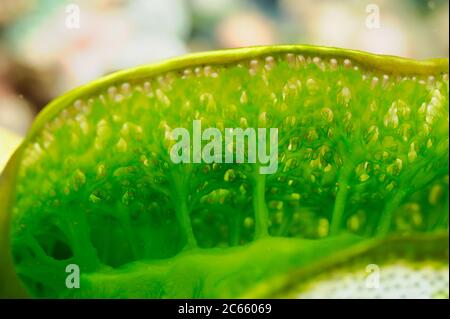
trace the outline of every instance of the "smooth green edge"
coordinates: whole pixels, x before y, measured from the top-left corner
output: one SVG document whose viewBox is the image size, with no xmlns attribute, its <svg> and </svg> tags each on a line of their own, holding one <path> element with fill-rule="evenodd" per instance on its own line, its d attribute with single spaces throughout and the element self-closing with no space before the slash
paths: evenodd
<svg viewBox="0 0 450 319">
<path fill-rule="evenodd" d="M 323 258 L 304 267 L 302 267 L 290 272 L 289 275 L 284 274 L 275 276 L 257 285 L 247 292 L 242 298 L 283 298 L 286 293 L 292 294 L 292 289 L 295 289 L 295 283 L 303 282 L 304 283 L 318 276 L 324 271 L 331 271 L 342 266 L 349 261 L 353 261 L 360 256 L 366 256 L 377 252 L 381 247 L 388 254 L 394 252 L 401 252 L 405 244 L 418 247 L 420 251 L 428 256 L 431 260 L 445 262 L 442 257 L 448 258 L 449 246 L 449 234 L 446 232 L 437 232 L 430 234 L 398 235 L 393 235 L 383 238 L 372 238 L 353 245 L 328 257 Z M 442 248 L 429 251 L 427 246 L 431 243 L 432 244 L 436 243 L 443 244 Z M 418 261 L 417 256 L 411 258 L 403 257 L 407 261 Z"/>
<path fill-rule="evenodd" d="M 17 178 L 17 174 L 15 174 L 18 168 L 19 160 L 21 153 L 22 145 L 14 154 L 0 176 L 0 298 L 24 298 L 28 297 L 28 293 L 15 272 L 13 260 L 11 252 L 9 226 L 11 217 L 10 210 L 15 189 L 10 185 L 14 185 Z"/>
<path fill-rule="evenodd" d="M 413 75 L 427 75 L 443 73 L 448 73 L 449 66 L 448 59 L 430 59 L 421 61 L 393 56 L 373 54 L 361 51 L 335 48 L 304 45 L 281 45 L 277 46 L 261 46 L 203 52 L 184 55 L 152 64 L 144 65 L 113 73 L 72 90 L 51 102 L 38 116 L 26 139 L 29 139 L 39 131 L 45 122 L 52 118 L 66 106 L 81 98 L 94 95 L 99 89 L 122 82 L 144 79 L 163 73 L 189 67 L 208 64 L 213 65 L 222 65 L 266 55 L 288 53 L 327 56 L 338 58 L 348 58 L 363 66 L 390 74 Z"/>
<path fill-rule="evenodd" d="M 38 115 L 21 145 L 16 152 L 20 152 L 24 145 L 35 137 L 47 121 L 51 120 L 67 106 L 80 99 L 92 96 L 104 88 L 120 83 L 146 79 L 163 73 L 200 65 L 224 65 L 244 60 L 268 55 L 293 53 L 298 54 L 320 55 L 321 57 L 348 58 L 365 67 L 389 74 L 406 75 L 422 75 L 443 74 L 449 72 L 449 62 L 447 58 L 433 58 L 425 60 L 417 60 L 395 56 L 368 53 L 363 51 L 310 45 L 277 45 L 273 46 L 258 46 L 202 52 L 189 54 L 146 65 L 139 66 L 110 74 L 69 91 L 50 102 Z"/>
</svg>

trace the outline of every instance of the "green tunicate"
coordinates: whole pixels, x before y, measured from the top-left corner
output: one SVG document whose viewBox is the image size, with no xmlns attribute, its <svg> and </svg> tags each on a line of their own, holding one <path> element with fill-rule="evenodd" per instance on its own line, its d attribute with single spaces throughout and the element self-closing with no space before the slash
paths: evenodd
<svg viewBox="0 0 450 319">
<path fill-rule="evenodd" d="M 5 173 L 3 213 L 11 218 L 9 242 L 2 243 L 1 252 L 7 255 L 6 244 L 11 246 L 15 272 L 33 297 L 149 297 L 153 298 L 238 297 L 247 295 L 258 285 L 296 269 L 302 269 L 354 246 L 393 235 L 442 233 L 448 230 L 448 60 L 436 60 L 421 62 L 344 50 L 298 46 L 280 46 L 242 49 L 194 55 L 151 66 L 120 72 L 77 89 L 52 102 L 40 116 Z M 245 163 L 175 164 L 169 158 L 170 140 L 167 133 L 178 126 L 192 131 L 192 121 L 199 118 L 204 128 L 273 127 L 279 128 L 278 171 L 270 175 L 258 175 L 258 164 Z M 81 272 L 80 289 L 68 289 L 65 284 L 67 264 L 79 265 Z"/>
</svg>

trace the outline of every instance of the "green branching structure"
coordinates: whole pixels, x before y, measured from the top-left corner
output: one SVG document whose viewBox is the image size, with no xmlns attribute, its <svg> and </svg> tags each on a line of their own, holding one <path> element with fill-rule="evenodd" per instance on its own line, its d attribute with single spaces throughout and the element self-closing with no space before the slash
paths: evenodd
<svg viewBox="0 0 450 319">
<path fill-rule="evenodd" d="M 252 48 L 197 54 L 113 74 L 70 92 L 51 103 L 38 118 L 27 138 L 15 155 L 4 173 L 0 186 L 1 242 L 0 294 L 5 297 L 21 295 L 20 284 L 33 297 L 191 298 L 251 296 L 256 287 L 297 269 L 333 263 L 333 256 L 367 245 L 386 244 L 392 236 L 448 236 L 448 59 L 417 61 L 339 49 L 302 46 L 254 47 Z M 256 163 L 175 164 L 170 160 L 169 150 L 173 142 L 167 136 L 173 128 L 182 127 L 192 131 L 192 120 L 202 120 L 202 127 L 233 128 L 279 128 L 278 169 L 275 174 L 260 175 Z M 81 287 L 67 290 L 65 266 L 76 263 L 81 268 Z M 407 250 L 420 250 L 419 246 L 412 240 Z M 13 272 L 21 281 L 14 281 Z"/>
</svg>

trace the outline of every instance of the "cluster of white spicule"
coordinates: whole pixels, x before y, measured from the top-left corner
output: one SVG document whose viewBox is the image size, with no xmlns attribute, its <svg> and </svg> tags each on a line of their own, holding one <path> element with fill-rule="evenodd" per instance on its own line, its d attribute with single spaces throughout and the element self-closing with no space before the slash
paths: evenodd
<svg viewBox="0 0 450 319">
<path fill-rule="evenodd" d="M 424 265 L 411 265 L 398 262 L 390 265 L 380 266 L 378 274 L 367 274 L 365 267 L 361 267 L 360 271 L 349 272 L 337 271 L 328 276 L 310 283 L 307 289 L 296 296 L 300 299 L 319 299 L 323 298 L 338 299 L 416 299 L 449 298 L 449 267 L 442 265 L 438 266 L 430 264 Z"/>
<path fill-rule="evenodd" d="M 51 120 L 47 124 L 25 151 L 25 164 L 32 164 L 50 146 L 54 139 L 53 133 L 58 130 L 63 129 L 66 122 L 73 124 L 80 128 L 81 132 L 87 134 L 90 128 L 88 118 L 93 109 L 94 101 L 98 100 L 109 109 L 115 104 L 119 104 L 132 97 L 135 91 L 143 92 L 151 99 L 156 98 L 160 105 L 168 108 L 173 103 L 167 93 L 171 91 L 171 85 L 180 73 L 183 80 L 202 77 L 209 78 L 218 78 L 223 67 L 207 65 L 189 67 L 178 72 L 170 71 L 160 75 L 152 77 L 139 84 L 131 84 L 125 81 L 109 87 L 102 94 L 85 99 L 81 98 L 65 108 Z M 267 74 L 276 67 L 277 63 L 286 61 L 292 69 L 302 69 L 309 65 L 315 65 L 322 71 L 343 69 L 359 71 L 363 82 L 369 81 L 372 89 L 378 86 L 385 88 L 398 82 L 405 81 L 413 81 L 432 89 L 441 80 L 448 83 L 448 73 L 437 75 L 426 75 L 409 76 L 381 74 L 377 71 L 371 72 L 364 69 L 353 60 L 346 58 L 341 59 L 333 58 L 321 58 L 317 56 L 310 56 L 299 54 L 289 53 L 282 56 L 265 56 L 225 66 L 230 67 L 235 65 L 240 68 L 247 67 L 250 76 L 261 76 L 268 86 Z M 435 88 L 430 104 L 423 103 L 420 112 L 427 115 L 426 123 L 431 124 L 433 118 L 437 111 L 442 95 L 439 90 Z M 291 78 L 286 84 L 282 93 L 283 100 L 287 95 L 297 91 L 303 86 L 299 79 L 293 82 Z M 386 126 L 398 124 L 398 106 L 394 103 L 386 117 L 385 122 Z M 210 111 L 215 111 L 215 103 L 213 95 L 206 93 L 200 96 L 200 100 L 205 103 Z M 306 90 L 312 94 L 318 93 L 320 89 L 313 77 L 306 79 L 305 86 Z M 352 96 L 352 91 L 347 87 L 343 87 L 338 97 L 347 104 Z M 334 117 L 331 109 L 323 108 L 323 116 L 331 121 Z M 242 89 L 240 103 L 245 105 L 248 101 L 248 92 Z M 120 151 L 125 145 L 123 140 L 120 140 L 117 147 Z M 103 122 L 98 123 L 100 133 L 105 131 Z M 242 117 L 240 125 L 246 126 L 246 118 Z M 259 116 L 263 123 L 266 113 L 262 112 Z M 272 93 L 274 103 L 278 102 L 276 94 Z M 72 140 L 79 140 L 77 134 L 73 133 Z M 159 124 L 164 127 L 167 122 L 163 121 Z M 189 100 L 185 105 L 189 107 Z M 120 117 L 116 114 L 115 119 Z"/>
</svg>

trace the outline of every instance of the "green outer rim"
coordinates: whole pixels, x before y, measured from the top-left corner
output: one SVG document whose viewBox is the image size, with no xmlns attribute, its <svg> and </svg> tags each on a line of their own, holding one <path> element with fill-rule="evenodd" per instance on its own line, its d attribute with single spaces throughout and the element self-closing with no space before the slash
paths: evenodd
<svg viewBox="0 0 450 319">
<path fill-rule="evenodd" d="M 28 135 L 26 141 L 40 130 L 44 123 L 50 119 L 66 106 L 83 97 L 91 96 L 101 89 L 120 82 L 140 80 L 166 72 L 189 67 L 208 64 L 213 65 L 221 65 L 266 55 L 287 53 L 317 55 L 321 57 L 347 58 L 356 62 L 362 66 L 366 66 L 388 74 L 409 75 L 426 75 L 448 73 L 449 66 L 448 59 L 430 59 L 421 61 L 400 57 L 367 53 L 362 51 L 305 45 L 280 45 L 276 46 L 260 46 L 195 53 L 173 58 L 157 63 L 140 66 L 110 74 L 70 91 L 49 103 L 46 107 L 38 116 Z"/>
<path fill-rule="evenodd" d="M 15 191 L 14 185 L 17 175 L 18 164 L 23 150 L 29 141 L 33 139 L 47 122 L 53 118 L 68 105 L 81 98 L 91 96 L 102 89 L 120 82 L 129 82 L 147 78 L 169 71 L 202 65 L 222 65 L 244 60 L 268 55 L 294 53 L 299 54 L 317 55 L 322 58 L 326 57 L 343 59 L 348 58 L 361 65 L 380 72 L 398 75 L 415 75 L 422 76 L 448 73 L 449 65 L 447 58 L 428 59 L 420 61 L 412 59 L 386 55 L 372 54 L 363 51 L 307 45 L 277 45 L 273 46 L 259 46 L 194 53 L 170 59 L 157 63 L 137 67 L 113 73 L 74 89 L 53 100 L 40 113 L 25 138 L 9 160 L 0 177 L 0 257 L 5 257 L 0 259 L 0 298 L 22 298 L 28 296 L 14 271 L 9 243 L 9 231 L 10 213 Z M 14 286 L 11 292 L 6 291 L 5 283 L 10 283 Z"/>
<path fill-rule="evenodd" d="M 430 234 L 419 234 L 403 236 L 401 235 L 392 235 L 386 238 L 373 238 L 351 246 L 344 251 L 340 251 L 333 255 L 322 259 L 307 266 L 291 271 L 288 276 L 284 275 L 278 275 L 254 287 L 245 294 L 242 298 L 283 298 L 283 292 L 290 291 L 292 294 L 292 289 L 296 287 L 295 283 L 306 281 L 316 278 L 324 271 L 332 271 L 350 261 L 354 260 L 360 256 L 367 256 L 381 249 L 388 254 L 401 252 L 405 245 L 419 247 L 420 254 L 411 256 L 405 259 L 417 262 L 421 260 L 421 256 L 426 255 L 429 260 L 438 261 L 443 261 L 444 257 L 448 262 L 449 238 L 448 232 L 437 232 Z M 437 243 L 440 244 L 439 248 L 430 247 Z M 378 259 L 375 257 L 374 262 Z"/>
<path fill-rule="evenodd" d="M 24 286 L 22 284 L 15 272 L 13 260 L 10 248 L 10 238 L 9 227 L 11 216 L 10 211 L 11 213 L 12 200 L 16 189 L 11 186 L 15 184 L 17 177 L 16 173 L 18 168 L 19 160 L 23 146 L 21 146 L 12 156 L 4 170 L 0 176 L 0 298 L 24 298 L 29 297 Z"/>
</svg>

